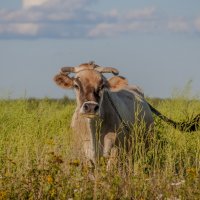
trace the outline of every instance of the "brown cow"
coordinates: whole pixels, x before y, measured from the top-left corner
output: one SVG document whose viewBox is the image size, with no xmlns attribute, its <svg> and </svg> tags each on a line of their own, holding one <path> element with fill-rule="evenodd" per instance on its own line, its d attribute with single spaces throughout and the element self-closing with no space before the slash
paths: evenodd
<svg viewBox="0 0 200 200">
<path fill-rule="evenodd" d="M 118 70 L 110 67 L 100 67 L 92 62 L 79 65 L 78 67 L 62 67 L 60 73 L 53 78 L 57 85 L 65 89 L 75 89 L 77 105 L 72 121 L 72 127 L 80 138 L 86 157 L 94 162 L 98 156 L 108 157 L 114 147 L 119 146 L 124 147 L 125 141 L 131 133 L 130 127 L 137 121 L 145 121 L 145 129 L 148 130 L 153 124 L 153 119 L 151 110 L 148 104 L 144 98 L 144 96 L 140 89 L 134 86 L 129 86 L 126 79 L 118 75 Z M 116 75 L 109 79 L 105 78 L 102 73 L 112 73 Z M 70 73 L 75 73 L 74 77 L 69 76 Z M 96 123 L 100 121 L 102 123 Z"/>
</svg>

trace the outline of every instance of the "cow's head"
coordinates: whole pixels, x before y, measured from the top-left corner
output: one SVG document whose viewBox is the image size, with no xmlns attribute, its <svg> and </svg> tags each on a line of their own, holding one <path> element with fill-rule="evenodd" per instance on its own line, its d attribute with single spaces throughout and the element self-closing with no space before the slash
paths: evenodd
<svg viewBox="0 0 200 200">
<path fill-rule="evenodd" d="M 109 67 L 101 67 L 97 65 L 92 62 L 88 63 L 82 64 L 77 67 L 65 67 L 61 68 L 61 73 L 57 75 L 53 78 L 57 85 L 65 89 L 75 89 L 76 92 L 77 104 L 78 105 L 80 114 L 81 114 L 89 118 L 93 118 L 99 114 L 99 109 L 101 100 L 105 89 L 115 91 L 119 90 L 128 85 L 127 80 L 120 76 L 114 76 L 110 79 L 106 79 L 101 73 L 111 73 L 115 75 L 119 73 L 117 69 Z M 70 73 L 75 73 L 74 77 L 69 76 Z"/>
</svg>

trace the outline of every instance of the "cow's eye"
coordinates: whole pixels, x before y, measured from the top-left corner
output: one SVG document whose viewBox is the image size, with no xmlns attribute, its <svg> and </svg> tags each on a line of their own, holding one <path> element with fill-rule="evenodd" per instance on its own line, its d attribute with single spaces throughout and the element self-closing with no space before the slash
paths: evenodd
<svg viewBox="0 0 200 200">
<path fill-rule="evenodd" d="M 79 90 L 79 88 L 78 84 L 74 84 L 74 88 L 78 90 Z"/>
<path fill-rule="evenodd" d="M 105 85 L 104 84 L 102 85 L 97 89 L 97 93 L 99 93 L 104 89 Z"/>
<path fill-rule="evenodd" d="M 105 88 L 105 84 L 103 84 L 99 87 L 99 91 L 103 90 Z"/>
</svg>

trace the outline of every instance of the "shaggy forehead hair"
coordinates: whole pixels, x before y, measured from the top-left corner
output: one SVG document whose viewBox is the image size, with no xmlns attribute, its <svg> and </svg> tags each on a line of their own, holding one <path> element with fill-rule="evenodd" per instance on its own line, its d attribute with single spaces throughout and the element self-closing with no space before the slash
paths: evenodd
<svg viewBox="0 0 200 200">
<path fill-rule="evenodd" d="M 92 101 L 99 102 L 100 98 L 99 93 L 99 88 L 101 88 L 104 83 L 105 82 L 103 77 L 102 74 L 94 70 L 83 70 L 76 74 L 75 78 L 75 82 L 77 83 L 79 87 L 79 92 L 78 90 L 79 95 L 78 96 L 78 100 L 80 104 L 84 103 L 86 101 Z"/>
<path fill-rule="evenodd" d="M 89 86 L 94 87 L 98 85 L 103 83 L 103 78 L 102 74 L 94 70 L 82 70 L 84 71 L 80 71 L 75 77 L 77 81 L 77 78 L 82 84 L 84 86 Z"/>
<path fill-rule="evenodd" d="M 87 63 L 83 63 L 78 66 L 83 66 L 87 67 L 91 66 L 95 66 L 95 63 L 93 62 L 89 62 Z"/>
</svg>

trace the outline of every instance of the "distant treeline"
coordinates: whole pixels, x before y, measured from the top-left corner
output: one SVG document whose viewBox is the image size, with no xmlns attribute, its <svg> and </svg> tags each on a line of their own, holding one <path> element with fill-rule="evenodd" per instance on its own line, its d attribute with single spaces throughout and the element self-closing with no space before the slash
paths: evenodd
<svg viewBox="0 0 200 200">
<path fill-rule="evenodd" d="M 5 101 L 9 102 L 18 101 L 25 101 L 29 103 L 38 103 L 42 101 L 44 101 L 50 103 L 54 103 L 56 102 L 62 104 L 66 104 L 66 105 L 70 103 L 75 103 L 76 100 L 71 98 L 67 96 L 63 96 L 62 98 L 51 98 L 47 97 L 41 98 L 37 98 L 33 97 L 29 98 L 10 99 L 0 99 L 0 101 Z M 168 101 L 168 102 L 176 100 L 176 99 L 177 98 L 158 98 L 146 97 L 146 100 L 151 103 L 155 106 L 159 105 L 160 103 Z M 200 101 L 199 99 L 183 99 L 189 102 L 194 101 Z M 179 99 L 177 99 L 177 100 L 181 100 Z"/>
<path fill-rule="evenodd" d="M 10 99 L 0 99 L 0 101 L 12 102 L 25 101 L 29 103 L 38 103 L 42 101 L 50 103 L 54 103 L 57 102 L 61 104 L 75 103 L 75 99 L 72 99 L 67 96 L 65 96 L 61 98 L 48 98 L 50 97 L 38 98 L 32 97 L 28 98 L 24 98 Z"/>
</svg>

